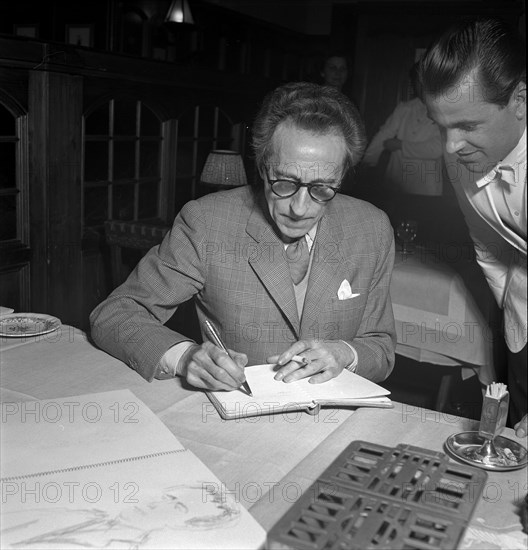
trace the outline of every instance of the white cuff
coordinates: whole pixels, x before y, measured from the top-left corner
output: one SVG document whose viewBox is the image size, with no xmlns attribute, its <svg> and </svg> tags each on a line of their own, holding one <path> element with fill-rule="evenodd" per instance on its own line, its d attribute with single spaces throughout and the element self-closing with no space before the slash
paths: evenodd
<svg viewBox="0 0 528 550">
<path fill-rule="evenodd" d="M 182 369 L 180 363 L 181 358 L 188 349 L 196 343 L 189 341 L 185 341 L 177 344 L 168 349 L 161 358 L 158 365 L 158 373 L 165 376 L 174 377 L 182 374 Z"/>
<path fill-rule="evenodd" d="M 352 352 L 353 358 L 352 362 L 345 366 L 345 369 L 350 371 L 351 372 L 355 373 L 357 369 L 358 363 L 358 356 L 357 352 L 353 346 L 344 340 L 339 340 L 348 346 Z"/>
</svg>

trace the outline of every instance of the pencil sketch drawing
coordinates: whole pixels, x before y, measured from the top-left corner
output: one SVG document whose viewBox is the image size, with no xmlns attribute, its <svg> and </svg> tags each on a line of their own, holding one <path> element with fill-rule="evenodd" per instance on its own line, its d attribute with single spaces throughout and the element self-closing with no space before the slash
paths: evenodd
<svg viewBox="0 0 528 550">
<path fill-rule="evenodd" d="M 159 499 L 123 507 L 117 515 L 113 515 L 104 510 L 96 508 L 73 508 L 45 506 L 2 513 L 1 548 L 42 548 L 46 549 L 75 548 L 135 549 L 165 547 L 187 547 L 192 540 L 199 537 L 199 532 L 225 529 L 233 526 L 239 521 L 241 512 L 239 504 L 216 484 L 203 483 L 189 485 L 178 485 L 164 488 Z"/>
</svg>

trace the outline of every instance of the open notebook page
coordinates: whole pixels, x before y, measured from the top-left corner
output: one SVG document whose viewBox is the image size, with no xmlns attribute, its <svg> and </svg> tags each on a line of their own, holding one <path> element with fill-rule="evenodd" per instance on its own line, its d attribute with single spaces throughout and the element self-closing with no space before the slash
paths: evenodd
<svg viewBox="0 0 528 550">
<path fill-rule="evenodd" d="M 378 400 L 390 394 L 388 390 L 358 375 L 345 370 L 337 377 L 321 384 L 310 384 L 307 378 L 295 382 L 287 383 L 273 379 L 278 366 L 271 364 L 263 364 L 249 367 L 245 369 L 246 378 L 253 394 L 252 398 L 241 391 L 223 392 L 212 392 L 227 410 L 234 410 L 246 406 L 261 406 L 263 415 L 271 408 L 279 408 L 294 403 L 301 405 L 309 405 L 315 401 L 346 404 L 347 401 L 354 401 L 363 400 L 367 403 L 369 399 Z"/>
</svg>

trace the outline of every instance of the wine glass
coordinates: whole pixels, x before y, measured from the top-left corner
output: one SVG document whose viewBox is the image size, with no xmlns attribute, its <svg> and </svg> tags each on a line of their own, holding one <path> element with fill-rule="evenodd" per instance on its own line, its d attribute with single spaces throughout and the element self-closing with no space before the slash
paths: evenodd
<svg viewBox="0 0 528 550">
<path fill-rule="evenodd" d="M 396 235 L 398 239 L 402 242 L 402 254 L 411 254 L 412 250 L 408 246 L 417 238 L 417 222 L 413 220 L 409 219 L 404 219 L 399 222 L 396 229 Z"/>
</svg>

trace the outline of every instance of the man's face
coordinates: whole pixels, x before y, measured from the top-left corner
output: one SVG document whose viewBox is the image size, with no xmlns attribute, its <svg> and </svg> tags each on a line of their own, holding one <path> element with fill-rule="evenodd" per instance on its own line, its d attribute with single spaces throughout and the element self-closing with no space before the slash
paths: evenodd
<svg viewBox="0 0 528 550">
<path fill-rule="evenodd" d="M 430 116 L 441 128 L 447 152 L 457 155 L 457 160 L 469 170 L 478 174 L 477 178 L 487 173 L 499 162 L 503 160 L 516 145 L 523 134 L 526 122 L 525 91 L 523 100 L 521 95 L 514 93 L 505 107 L 486 101 L 486 95 L 471 72 L 456 86 L 439 96 L 426 96 L 426 103 Z"/>
<path fill-rule="evenodd" d="M 326 85 L 334 86 L 340 90 L 346 81 L 348 73 L 346 58 L 335 56 L 337 57 L 330 57 L 326 62 L 322 72 L 322 76 Z"/>
<path fill-rule="evenodd" d="M 276 129 L 272 139 L 274 152 L 267 166 L 266 173 L 261 174 L 264 180 L 265 195 L 270 214 L 277 226 L 285 242 L 297 239 L 306 234 L 323 216 L 328 203 L 318 203 L 312 199 L 306 187 L 301 187 L 292 197 L 282 198 L 274 193 L 268 181 L 268 175 L 271 180 L 289 180 L 293 182 L 327 184 L 337 188 L 343 175 L 346 148 L 344 138 L 334 133 L 319 135 L 297 128 L 289 123 L 281 123 Z"/>
</svg>

